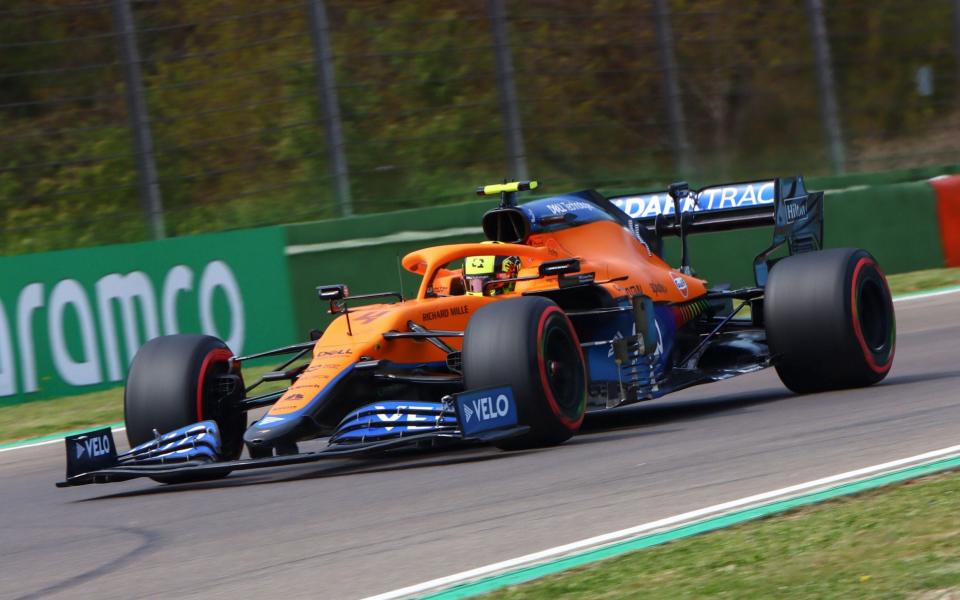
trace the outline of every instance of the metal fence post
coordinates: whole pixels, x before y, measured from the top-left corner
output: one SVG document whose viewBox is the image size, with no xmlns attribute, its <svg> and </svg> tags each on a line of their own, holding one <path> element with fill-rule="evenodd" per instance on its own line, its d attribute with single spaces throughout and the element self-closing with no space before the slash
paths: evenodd
<svg viewBox="0 0 960 600">
<path fill-rule="evenodd" d="M 843 174 L 846 169 L 846 156 L 835 91 L 829 42 L 823 12 L 822 0 L 806 0 L 806 4 L 810 25 L 815 61 L 821 116 L 829 147 L 830 160 L 834 174 Z"/>
<path fill-rule="evenodd" d="M 687 174 L 690 170 L 690 153 L 678 80 L 677 69 L 669 10 L 667 0 L 652 0 L 655 20 L 657 42 L 659 50 L 660 68 L 663 74 L 666 97 L 667 113 L 671 136 L 672 149 L 677 170 L 681 174 Z"/>
<path fill-rule="evenodd" d="M 335 193 L 342 216 L 351 216 L 353 212 L 348 164 L 346 157 L 339 102 L 337 92 L 333 59 L 330 42 L 330 33 L 328 17 L 324 0 L 308 0 L 310 15 L 310 28 L 313 46 L 316 79 L 322 108 L 330 170 L 334 180 Z"/>
<path fill-rule="evenodd" d="M 149 114 L 144 93 L 140 57 L 137 43 L 135 26 L 129 0 L 113 0 L 112 4 L 114 27 L 118 34 L 118 40 L 124 74 L 130 126 L 135 148 L 141 201 L 147 222 L 153 239 L 163 239 L 165 235 L 165 226 L 162 199 L 157 173 Z"/>
<path fill-rule="evenodd" d="M 512 177 L 517 180 L 528 180 L 528 174 L 523 134 L 514 79 L 514 72 L 506 24 L 506 16 L 503 0 L 489 0 L 488 7 L 494 39 L 498 89 L 506 143 Z"/>
</svg>

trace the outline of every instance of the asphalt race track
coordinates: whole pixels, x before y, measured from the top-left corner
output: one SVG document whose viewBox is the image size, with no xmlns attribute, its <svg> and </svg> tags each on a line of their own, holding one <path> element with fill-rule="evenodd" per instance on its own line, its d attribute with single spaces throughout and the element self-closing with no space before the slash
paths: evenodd
<svg viewBox="0 0 960 600">
<path fill-rule="evenodd" d="M 219 482 L 168 487 L 145 480 L 59 490 L 53 484 L 63 477 L 63 447 L 57 444 L 0 453 L 0 598 L 213 598 L 268 597 L 355 598 L 378 593 L 721 502 L 960 443 L 960 293 L 897 303 L 898 351 L 891 375 L 880 385 L 867 389 L 799 397 L 785 390 L 772 370 L 690 390 L 664 400 L 588 417 L 585 432 L 560 448 L 514 454 L 485 448 L 369 460 L 341 460 L 263 472 L 241 472 Z"/>
</svg>

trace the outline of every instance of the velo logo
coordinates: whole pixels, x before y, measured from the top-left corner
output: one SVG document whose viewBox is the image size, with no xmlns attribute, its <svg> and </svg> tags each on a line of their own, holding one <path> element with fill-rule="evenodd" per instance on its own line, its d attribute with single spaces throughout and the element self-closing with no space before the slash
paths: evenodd
<svg viewBox="0 0 960 600">
<path fill-rule="evenodd" d="M 85 440 L 81 440 L 76 443 L 76 456 L 78 459 L 83 457 L 85 453 L 91 457 L 98 457 L 110 454 L 112 447 L 110 441 L 110 436 L 106 435 L 91 437 Z"/>
<path fill-rule="evenodd" d="M 508 398 L 505 394 L 498 394 L 495 399 L 491 396 L 483 397 L 473 401 L 468 405 L 464 405 L 465 420 L 469 423 L 475 414 L 478 420 L 488 420 L 506 417 L 510 412 L 510 402 Z"/>
<path fill-rule="evenodd" d="M 493 429 L 497 429 L 516 425 L 518 421 L 516 405 L 511 388 L 507 387 L 496 388 L 464 392 L 456 396 L 456 402 L 461 428 L 465 436 Z"/>
</svg>

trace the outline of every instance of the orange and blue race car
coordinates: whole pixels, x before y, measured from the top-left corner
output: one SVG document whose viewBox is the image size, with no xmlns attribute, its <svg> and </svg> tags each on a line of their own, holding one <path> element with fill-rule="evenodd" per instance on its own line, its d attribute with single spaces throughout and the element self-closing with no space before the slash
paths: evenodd
<svg viewBox="0 0 960 600">
<path fill-rule="evenodd" d="M 336 319 L 309 341 L 254 355 L 236 357 L 221 340 L 199 334 L 153 338 L 140 349 L 130 368 L 124 396 L 126 431 L 131 450 L 118 454 L 109 428 L 66 438 L 67 478 L 59 486 L 117 481 L 146 476 L 167 483 L 222 477 L 233 471 L 448 443 L 488 443 L 505 450 L 560 444 L 578 432 L 586 411 L 609 409 L 774 366 L 784 384 L 798 394 L 870 385 L 886 377 L 896 351 L 894 313 L 886 278 L 872 255 L 861 249 L 823 249 L 823 192 L 807 192 L 801 176 L 721 185 L 694 191 L 681 181 L 666 191 L 607 198 L 592 189 L 517 203 L 517 193 L 538 187 L 533 180 L 479 187 L 479 195 L 499 197 L 499 204 L 482 217 L 485 241 L 432 247 L 407 254 L 402 267 L 422 277 L 415 299 L 391 292 L 351 296 L 345 285 L 323 285 L 316 290 Z M 756 285 L 739 288 L 711 284 L 694 273 L 687 245 L 689 234 L 771 225 L 773 241 L 752 261 Z M 292 357 L 248 386 L 241 368 L 247 361 L 277 355 Z M 680 237 L 680 264 L 670 265 L 662 258 L 665 237 Z M 301 452 L 299 442 L 326 437 L 323 450 Z M 282 391 L 255 394 L 260 383 L 290 382 Z M 269 411 L 248 425 L 248 411 L 269 407 Z"/>
</svg>

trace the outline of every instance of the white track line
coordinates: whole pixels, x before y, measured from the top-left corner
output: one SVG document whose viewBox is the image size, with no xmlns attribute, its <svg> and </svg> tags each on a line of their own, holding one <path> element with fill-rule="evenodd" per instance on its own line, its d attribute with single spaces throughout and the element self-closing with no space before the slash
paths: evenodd
<svg viewBox="0 0 960 600">
<path fill-rule="evenodd" d="M 4 448 L 0 448 L 0 453 L 16 450 L 44 446 L 63 442 L 63 437 L 56 439 L 47 440 L 9 447 Z M 111 430 L 117 432 L 125 431 L 125 427 L 118 427 Z"/>
<path fill-rule="evenodd" d="M 923 299 L 956 293 L 960 292 L 960 286 L 952 288 L 928 292 L 924 292 L 896 297 L 892 300 L 895 302 L 902 302 L 914 300 Z"/>
<path fill-rule="evenodd" d="M 897 469 L 912 464 L 918 464 L 953 455 L 960 455 L 960 445 L 957 445 L 913 456 L 826 477 L 754 495 L 600 535 L 443 577 L 366 598 L 363 600 L 391 600 L 431 591 L 437 591 L 450 586 L 524 566 L 528 566 L 577 552 L 581 552 L 615 542 L 732 511 L 813 490 L 842 482 Z"/>
</svg>

